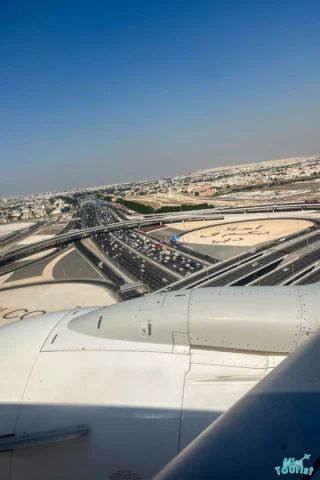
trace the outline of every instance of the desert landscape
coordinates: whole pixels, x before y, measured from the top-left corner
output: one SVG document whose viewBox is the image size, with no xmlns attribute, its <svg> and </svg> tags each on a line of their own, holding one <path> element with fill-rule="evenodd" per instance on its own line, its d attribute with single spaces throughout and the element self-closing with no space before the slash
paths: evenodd
<svg viewBox="0 0 320 480">
<path fill-rule="evenodd" d="M 198 230 L 180 235 L 179 243 L 189 243 L 203 245 L 253 246 L 256 246 L 257 244 L 270 241 L 284 237 L 298 231 L 300 231 L 312 226 L 313 223 L 305 220 L 297 219 L 267 219 L 263 220 L 256 220 L 234 223 L 227 222 L 224 224 L 215 225 L 205 226 Z M 188 229 L 197 228 L 188 224 Z M 200 222 L 193 222 L 201 225 Z"/>
</svg>

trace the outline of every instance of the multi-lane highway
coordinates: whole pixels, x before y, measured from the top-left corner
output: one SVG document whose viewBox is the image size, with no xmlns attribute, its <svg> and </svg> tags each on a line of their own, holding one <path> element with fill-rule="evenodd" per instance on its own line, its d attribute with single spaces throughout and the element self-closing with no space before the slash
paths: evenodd
<svg viewBox="0 0 320 480">
<path fill-rule="evenodd" d="M 44 226 L 46 222 L 42 221 L 31 225 L 24 228 L 16 231 L 9 234 L 4 237 L 0 238 L 0 248 L 2 248 L 12 244 L 15 242 L 20 241 L 33 233 L 43 226 Z"/>
<path fill-rule="evenodd" d="M 276 252 L 271 252 L 265 256 L 263 254 L 268 252 L 268 245 L 261 246 L 260 248 L 254 248 L 249 251 L 220 263 L 194 275 L 188 279 L 184 279 L 168 287 L 168 289 L 175 290 L 182 288 L 189 288 L 201 286 L 217 286 L 233 284 L 243 278 L 247 278 L 252 274 L 257 273 L 261 270 L 265 270 L 271 264 L 276 267 L 286 255 L 296 250 L 312 244 L 319 239 L 317 235 L 312 233 L 296 241 L 290 245 L 286 245 L 282 248 L 278 246 Z M 293 235 L 298 237 L 298 234 Z M 259 273 L 262 275 L 263 271 Z"/>
<path fill-rule="evenodd" d="M 28 245 L 17 248 L 4 255 L 0 255 L 0 264 L 6 264 L 44 250 L 58 247 L 69 244 L 81 239 L 88 238 L 96 234 L 100 234 L 117 230 L 122 227 L 126 227 L 126 229 L 132 229 L 139 228 L 142 226 L 147 226 L 158 225 L 162 221 L 166 223 L 174 223 L 181 220 L 181 217 L 177 216 L 159 220 L 159 218 L 142 220 L 140 219 L 134 219 L 123 222 L 117 222 L 109 225 L 87 228 L 72 232 L 73 231 L 58 235 L 52 238 Z M 223 219 L 223 217 L 214 215 L 210 219 L 212 220 Z M 204 218 L 204 216 L 200 217 L 193 217 L 191 214 L 190 221 Z"/>
<path fill-rule="evenodd" d="M 202 286 L 246 285 L 254 280 L 254 276 L 264 279 L 273 275 L 267 275 L 268 271 L 276 269 L 279 264 L 288 254 L 320 240 L 312 231 L 317 228 L 316 221 L 314 226 L 308 228 L 303 232 L 296 233 L 287 236 L 283 245 L 276 246 L 279 241 L 265 243 L 233 258 L 213 264 L 208 259 L 202 258 L 195 252 L 181 250 L 178 246 L 166 245 L 135 229 L 142 225 L 153 225 L 161 222 L 166 223 L 175 222 L 185 218 L 199 220 L 205 218 L 205 212 L 185 212 L 181 215 L 176 213 L 166 216 L 160 215 L 144 220 L 137 218 L 127 221 L 123 213 L 113 206 L 100 206 L 89 203 L 83 205 L 82 209 L 76 212 L 76 217 L 82 220 L 70 223 L 62 235 L 31 245 L 19 248 L 2 258 L 1 263 L 5 264 L 11 261 L 48 248 L 57 247 L 89 237 L 93 238 L 103 258 L 108 259 L 107 265 L 101 266 L 102 270 L 112 271 L 118 279 L 117 287 L 121 285 L 118 278 L 137 279 L 147 283 L 152 291 L 161 289 L 172 290 Z M 300 235 L 304 237 L 293 242 L 287 242 Z M 303 235 L 309 231 L 308 240 Z M 211 209 L 209 214 L 215 213 Z M 212 216 L 211 219 L 220 219 Z M 302 262 L 311 260 L 307 258 Z M 301 268 L 306 268 L 304 263 Z"/>
<path fill-rule="evenodd" d="M 84 245 L 81 241 L 77 241 L 75 244 L 76 249 L 82 253 L 90 262 L 92 264 L 97 268 L 99 268 L 101 272 L 107 279 L 111 280 L 114 286 L 117 293 L 118 300 L 128 300 L 136 297 L 136 296 L 141 294 L 141 289 L 135 290 L 121 291 L 120 289 L 125 283 L 122 277 L 117 275 L 113 270 L 109 268 L 105 265 L 99 266 L 100 262 L 98 258 L 93 254 L 91 250 Z"/>
<path fill-rule="evenodd" d="M 316 211 L 320 210 L 320 203 L 318 202 L 311 203 L 299 202 L 289 202 L 281 204 L 274 204 L 256 205 L 250 206 L 246 205 L 234 207 L 223 207 L 204 209 L 201 210 L 201 215 L 212 213 L 225 215 L 232 214 L 261 213 L 269 214 L 276 213 L 303 211 L 309 211 L 311 210 Z M 151 218 L 157 216 L 160 218 L 162 214 L 149 214 L 143 216 Z M 183 212 L 182 210 L 181 215 L 189 216 L 191 212 Z M 192 214 L 196 215 L 198 211 L 192 211 Z M 165 215 L 174 215 L 177 213 L 169 213 Z M 213 200 L 211 197 L 207 199 Z"/>
<path fill-rule="evenodd" d="M 147 237 L 136 231 L 128 231 L 123 228 L 120 228 L 113 233 L 102 234 L 94 238 L 95 243 L 102 249 L 105 255 L 116 262 L 115 266 L 120 274 L 122 269 L 129 273 L 135 278 L 149 285 L 152 291 L 157 290 L 167 285 L 184 276 L 190 275 L 195 271 L 199 270 L 204 266 L 200 263 L 195 261 L 186 255 L 167 247 L 163 250 Z M 103 208 L 92 204 L 88 204 L 84 206 L 82 213 L 82 223 L 85 228 L 98 224 L 109 224 L 115 222 L 116 212 L 107 208 Z"/>
<path fill-rule="evenodd" d="M 305 285 L 309 284 L 316 283 L 320 282 L 320 268 L 318 265 L 317 268 L 313 269 L 312 271 L 305 275 L 303 275 L 303 277 L 292 283 L 295 285 Z"/>
<path fill-rule="evenodd" d="M 188 255 L 185 251 L 181 253 L 178 248 L 174 248 L 160 242 L 155 242 L 146 235 L 137 230 L 130 231 L 124 230 L 109 235 L 112 238 L 123 246 L 129 248 L 133 255 L 139 254 L 144 260 L 148 262 L 177 279 L 191 275 L 193 272 L 201 270 L 209 262 L 204 262 L 192 255 Z M 96 211 L 99 218 L 99 212 L 97 208 Z"/>
<path fill-rule="evenodd" d="M 311 244 L 319 239 L 316 234 L 311 233 L 318 228 L 316 224 L 313 226 L 305 229 L 304 231 L 287 236 L 283 248 L 281 248 L 278 240 L 254 247 L 249 251 L 236 256 L 205 269 L 193 275 L 189 278 L 185 278 L 168 286 L 167 290 L 178 290 L 182 288 L 191 288 L 201 286 L 217 286 L 233 284 L 241 279 L 249 276 L 253 273 L 270 268 L 268 264 L 275 268 L 287 254 L 306 245 Z M 289 241 L 294 241 L 292 245 L 288 245 Z M 272 247 L 275 247 L 276 251 L 272 253 Z M 261 271 L 259 276 L 266 272 Z M 307 232 L 307 237 L 302 235 Z"/>
<path fill-rule="evenodd" d="M 263 276 L 271 267 L 275 268 L 288 254 L 300 249 L 311 245 L 320 241 L 320 237 L 315 233 L 306 238 L 296 241 L 290 245 L 287 245 L 272 252 L 267 253 L 251 263 L 247 263 L 234 269 L 231 271 L 218 276 L 212 280 L 204 282 L 201 286 L 222 286 L 241 285 L 245 285 L 253 280 L 253 276 L 256 275 Z"/>
<path fill-rule="evenodd" d="M 291 262 L 285 264 L 270 273 L 266 275 L 262 278 L 254 281 L 251 285 L 267 286 L 278 285 L 286 285 L 293 282 L 294 278 L 298 276 L 300 272 L 313 265 L 319 260 L 320 254 L 320 239 L 318 239 L 318 244 L 315 249 L 311 250 L 309 253 L 305 254 Z"/>
</svg>

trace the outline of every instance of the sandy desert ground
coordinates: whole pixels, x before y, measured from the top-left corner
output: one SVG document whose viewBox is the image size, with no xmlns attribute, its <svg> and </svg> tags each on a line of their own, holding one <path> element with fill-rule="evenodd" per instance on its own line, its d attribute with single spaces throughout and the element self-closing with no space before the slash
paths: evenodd
<svg viewBox="0 0 320 480">
<path fill-rule="evenodd" d="M 183 243 L 188 243 L 204 245 L 217 245 L 240 246 L 254 246 L 260 243 L 267 242 L 302 230 L 313 225 L 310 221 L 298 219 L 296 220 L 290 219 L 265 219 L 261 220 L 253 220 L 244 222 L 232 223 L 226 223 L 222 225 L 218 225 L 208 226 L 196 231 L 188 233 L 182 235 L 179 241 Z M 188 229 L 193 228 L 197 228 L 197 226 L 188 225 Z M 203 222 L 191 222 L 197 224 L 203 225 Z"/>
<path fill-rule="evenodd" d="M 154 208 L 159 208 L 163 206 L 174 205 L 179 205 L 183 204 L 194 205 L 205 203 L 213 203 L 213 199 L 204 199 L 201 197 L 197 197 L 190 195 L 183 194 L 174 192 L 169 192 L 167 193 L 160 193 L 141 196 L 125 196 L 124 199 L 127 200 L 144 204 L 144 205 L 148 205 Z"/>
<path fill-rule="evenodd" d="M 77 306 L 86 307 L 111 305 L 115 303 L 114 299 L 105 288 L 99 286 L 84 283 L 80 284 L 70 282 L 70 283 L 43 285 L 35 285 L 17 289 L 0 291 L 0 300 L 1 304 L 0 319 L 0 327 L 21 319 L 27 318 L 38 315 L 42 313 L 76 308 Z"/>
<path fill-rule="evenodd" d="M 197 174 L 202 173 L 214 172 L 215 171 L 222 170 L 237 169 L 254 167 L 262 165 L 277 166 L 283 166 L 301 162 L 308 159 L 315 158 L 312 156 L 310 157 L 297 157 L 281 159 L 274 160 L 270 160 L 254 163 L 234 165 L 223 166 L 210 168 L 196 171 Z"/>
<path fill-rule="evenodd" d="M 0 225 L 0 237 L 3 236 L 9 235 L 11 233 L 15 233 L 15 232 L 31 226 L 36 222 L 11 222 L 13 223 L 4 224 Z"/>
</svg>

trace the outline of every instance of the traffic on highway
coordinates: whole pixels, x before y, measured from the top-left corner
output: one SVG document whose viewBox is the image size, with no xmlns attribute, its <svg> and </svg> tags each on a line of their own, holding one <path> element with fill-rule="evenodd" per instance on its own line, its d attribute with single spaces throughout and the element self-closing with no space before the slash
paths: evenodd
<svg viewBox="0 0 320 480">
<path fill-rule="evenodd" d="M 139 281 L 146 285 L 150 292 L 176 290 L 187 288 L 212 286 L 271 285 L 291 283 L 304 278 L 316 281 L 317 273 L 312 276 L 310 270 L 317 268 L 316 261 L 317 254 L 305 251 L 299 260 L 286 264 L 286 257 L 291 253 L 297 254 L 299 250 L 318 247 L 319 237 L 319 221 L 314 219 L 310 220 L 313 224 L 302 230 L 298 230 L 285 236 L 261 243 L 247 251 L 222 261 L 208 255 L 201 254 L 195 250 L 173 241 L 169 242 L 170 237 L 160 240 L 152 234 L 147 233 L 139 229 L 144 226 L 157 225 L 156 219 L 129 221 L 125 210 L 119 210 L 117 205 L 92 202 L 84 202 L 75 211 L 72 219 L 58 236 L 37 243 L 16 248 L 1 257 L 1 266 L 48 248 L 59 248 L 73 243 L 79 250 L 81 243 L 86 253 L 85 256 L 95 263 L 104 275 L 110 279 L 116 287 Z M 82 242 L 90 237 L 100 254 L 93 253 L 89 254 L 88 244 Z M 171 216 L 165 220 L 159 217 L 158 223 L 165 225 L 183 219 Z M 295 273 L 293 280 L 291 277 L 293 268 Z M 210 217 L 216 221 L 221 218 Z M 302 270 L 301 276 L 296 275 Z M 205 219 L 202 211 L 201 218 Z"/>
<path fill-rule="evenodd" d="M 171 247 L 159 243 L 136 230 L 128 230 L 124 227 L 112 233 L 95 235 L 95 240 L 103 250 L 106 255 L 115 262 L 118 269 L 123 268 L 135 278 L 147 283 L 152 291 L 159 290 L 175 290 L 197 286 L 215 286 L 246 285 L 256 280 L 258 282 L 260 277 L 266 278 L 265 283 L 269 278 L 272 284 L 277 284 L 278 275 L 272 280 L 272 273 L 284 260 L 291 253 L 320 241 L 316 231 L 318 226 L 316 221 L 313 226 L 309 227 L 304 230 L 256 247 L 238 256 L 225 261 L 210 265 L 194 261 L 184 252 L 178 249 L 178 243 Z M 105 225 L 114 223 L 125 216 L 118 215 L 117 208 L 88 204 L 82 210 L 83 228 L 101 225 Z M 280 281 L 284 275 L 290 276 L 289 268 L 282 272 Z M 300 262 L 304 268 L 308 259 Z"/>
<path fill-rule="evenodd" d="M 294 279 L 298 278 L 301 271 L 313 266 L 319 259 L 320 252 L 320 248 L 319 244 L 320 240 L 318 236 L 318 244 L 316 244 L 314 249 L 310 249 L 309 253 L 305 254 L 291 262 L 287 263 L 283 266 L 279 267 L 268 274 L 257 280 L 250 285 L 268 286 L 277 285 L 285 285 L 293 283 Z M 314 243 L 312 242 L 312 248 Z"/>
<path fill-rule="evenodd" d="M 157 290 L 171 283 L 184 276 L 188 276 L 197 271 L 203 269 L 203 264 L 192 259 L 186 254 L 183 254 L 176 250 L 160 244 L 135 231 L 126 230 L 124 227 L 112 233 L 102 233 L 93 235 L 94 240 L 103 251 L 106 256 L 113 260 L 111 264 L 121 274 L 121 269 L 123 269 L 135 278 L 140 280 L 148 285 L 152 291 Z M 82 210 L 82 224 L 84 228 L 89 228 L 97 225 L 114 223 L 119 220 L 111 209 L 91 204 L 85 204 Z"/>
<path fill-rule="evenodd" d="M 202 284 L 201 286 L 217 286 L 246 285 L 254 279 L 252 276 L 261 276 L 277 267 L 284 259 L 288 255 L 300 249 L 308 247 L 313 244 L 319 242 L 320 238 L 317 234 L 314 234 L 309 237 L 296 241 L 290 245 L 284 245 L 283 247 L 271 252 L 266 251 L 266 254 L 258 260 L 248 263 L 222 275 L 217 276 L 213 279 Z M 258 278 L 255 282 L 259 282 Z"/>
</svg>

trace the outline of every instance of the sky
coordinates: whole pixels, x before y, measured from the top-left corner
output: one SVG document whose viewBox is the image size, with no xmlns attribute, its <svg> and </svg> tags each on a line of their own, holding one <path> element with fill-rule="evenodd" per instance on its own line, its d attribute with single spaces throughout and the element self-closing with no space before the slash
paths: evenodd
<svg viewBox="0 0 320 480">
<path fill-rule="evenodd" d="M 128 0 L 105 1 L 43 0 L 38 1 L 2 0 L 0 17 L 0 198 L 4 196 L 159 178 L 193 172 L 199 169 L 282 158 L 320 154 L 320 0 L 271 0 L 267 1 L 215 0 Z"/>
</svg>

